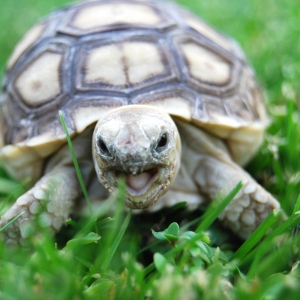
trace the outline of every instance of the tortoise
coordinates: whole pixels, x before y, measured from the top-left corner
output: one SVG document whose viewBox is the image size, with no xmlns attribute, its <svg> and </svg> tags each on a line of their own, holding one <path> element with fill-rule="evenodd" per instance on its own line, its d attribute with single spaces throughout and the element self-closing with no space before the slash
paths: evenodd
<svg viewBox="0 0 300 300">
<path fill-rule="evenodd" d="M 246 239 L 272 210 L 280 206 L 278 202 L 243 169 L 260 147 L 268 120 L 261 93 L 253 71 L 247 62 L 244 54 L 236 42 L 220 33 L 189 12 L 171 3 L 153 1 L 95 0 L 74 4 L 52 13 L 32 28 L 19 43 L 8 61 L 4 77 L 1 108 L 0 156 L 3 165 L 11 176 L 19 180 L 31 177 L 31 187 L 2 215 L 0 225 L 4 225 L 23 211 L 22 216 L 3 232 L 7 243 L 22 243 L 28 238 L 32 222 L 38 215 L 42 227 L 49 227 L 56 233 L 72 213 L 79 210 L 77 199 L 81 197 L 81 191 L 58 113 L 60 111 L 65 120 L 85 182 L 95 205 L 103 203 L 111 193 L 115 193 L 120 178 L 124 178 L 126 183 L 125 205 L 137 211 L 153 212 L 180 202 L 186 202 L 187 209 L 194 209 L 211 200 L 221 193 L 227 193 L 242 179 L 243 187 L 220 217 L 221 221 L 241 238 Z"/>
</svg>

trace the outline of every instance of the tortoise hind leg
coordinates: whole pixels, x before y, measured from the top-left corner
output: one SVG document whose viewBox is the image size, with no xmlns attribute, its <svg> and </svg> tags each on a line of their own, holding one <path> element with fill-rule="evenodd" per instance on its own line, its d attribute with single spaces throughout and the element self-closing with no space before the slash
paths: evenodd
<svg viewBox="0 0 300 300">
<path fill-rule="evenodd" d="M 195 178 L 195 180 L 200 189 L 200 191 L 210 199 L 214 199 L 220 192 L 225 195 L 229 193 L 239 181 L 243 180 L 243 185 L 241 189 L 229 205 L 219 217 L 224 224 L 239 235 L 241 238 L 246 239 L 268 215 L 273 210 L 279 207 L 279 204 L 275 198 L 258 184 L 252 177 L 239 166 L 233 162 L 225 162 L 208 155 L 204 155 L 199 163 Z"/>
</svg>

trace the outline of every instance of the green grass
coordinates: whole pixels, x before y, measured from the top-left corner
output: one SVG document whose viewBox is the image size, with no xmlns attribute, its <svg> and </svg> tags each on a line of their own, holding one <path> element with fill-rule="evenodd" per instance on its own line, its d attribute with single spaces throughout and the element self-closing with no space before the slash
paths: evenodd
<svg viewBox="0 0 300 300">
<path fill-rule="evenodd" d="M 0 299 L 146 299 L 228 299 L 298 299 L 300 291 L 299 277 L 300 273 L 299 258 L 300 236 L 290 234 L 299 220 L 300 198 L 299 194 L 300 178 L 300 117 L 299 113 L 300 77 L 300 1 L 292 0 L 271 1 L 251 0 L 247 1 L 233 0 L 190 1 L 179 0 L 184 5 L 220 30 L 235 38 L 240 42 L 256 72 L 261 85 L 266 95 L 266 103 L 271 122 L 262 148 L 247 167 L 248 171 L 281 202 L 282 207 L 288 218 L 284 223 L 280 223 L 281 213 L 274 211 L 244 244 L 222 228 L 211 212 L 220 212 L 223 208 L 219 206 L 202 215 L 200 210 L 190 213 L 183 210 L 181 205 L 150 216 L 132 216 L 122 210 L 122 192 L 118 195 L 117 208 L 113 214 L 107 212 L 113 201 L 109 200 L 103 209 L 79 220 L 69 220 L 63 230 L 54 238 L 46 232 L 32 239 L 32 249 L 10 250 L 0 244 Z M 4 69 L 4 65 L 15 44 L 26 31 L 40 18 L 56 7 L 63 5 L 70 1 L 56 0 L 0 0 L 0 71 Z M 24 187 L 15 182 L 0 167 L 0 203 L 11 202 L 24 191 Z M 261 238 L 267 231 L 268 237 L 261 242 Z"/>
</svg>

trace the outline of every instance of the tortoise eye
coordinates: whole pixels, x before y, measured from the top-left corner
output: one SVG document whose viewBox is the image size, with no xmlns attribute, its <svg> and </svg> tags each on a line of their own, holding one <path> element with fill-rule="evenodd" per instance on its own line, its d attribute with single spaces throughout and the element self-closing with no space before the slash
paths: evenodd
<svg viewBox="0 0 300 300">
<path fill-rule="evenodd" d="M 105 142 L 100 138 L 98 144 L 99 150 L 100 148 L 101 154 L 102 154 L 106 156 L 109 156 L 110 158 L 111 154 Z"/>
<path fill-rule="evenodd" d="M 168 142 L 168 138 L 166 133 L 165 133 L 162 135 L 161 136 L 156 147 L 156 151 L 160 152 L 161 151 L 165 148 Z"/>
</svg>

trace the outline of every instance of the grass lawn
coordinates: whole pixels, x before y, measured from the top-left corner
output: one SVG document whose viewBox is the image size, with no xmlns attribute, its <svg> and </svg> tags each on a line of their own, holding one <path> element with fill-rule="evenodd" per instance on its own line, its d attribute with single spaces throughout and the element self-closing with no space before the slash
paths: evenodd
<svg viewBox="0 0 300 300">
<path fill-rule="evenodd" d="M 300 288 L 299 279 L 300 274 L 299 257 L 300 235 L 290 233 L 300 220 L 297 212 L 300 208 L 300 161 L 299 157 L 300 147 L 300 6 L 298 0 L 251 0 L 243 1 L 239 0 L 223 1 L 178 0 L 177 2 L 185 6 L 221 31 L 236 39 L 240 43 L 256 72 L 260 84 L 266 95 L 266 104 L 271 120 L 262 148 L 246 168 L 254 178 L 279 200 L 288 219 L 283 223 L 279 222 L 281 212 L 273 213 L 244 244 L 214 220 L 223 208 L 223 204 L 230 201 L 234 194 L 230 195 L 212 209 L 208 209 L 203 215 L 200 210 L 190 213 L 185 211 L 179 206 L 161 212 L 154 216 L 131 216 L 131 212 L 124 212 L 121 200 L 113 214 L 107 212 L 111 202 L 100 212 L 88 218 L 69 220 L 67 226 L 54 238 L 47 232 L 32 239 L 34 250 L 22 249 L 10 250 L 0 244 L 0 299 L 162 299 L 166 300 L 183 299 L 299 299 Z M 64 0 L 0 0 L 0 72 L 2 76 L 8 58 L 18 40 L 38 20 L 52 10 L 69 2 Z M 9 178 L 0 165 L 0 203 L 13 202 L 25 188 Z M 268 236 L 261 242 L 261 238 L 266 232 Z"/>
</svg>

